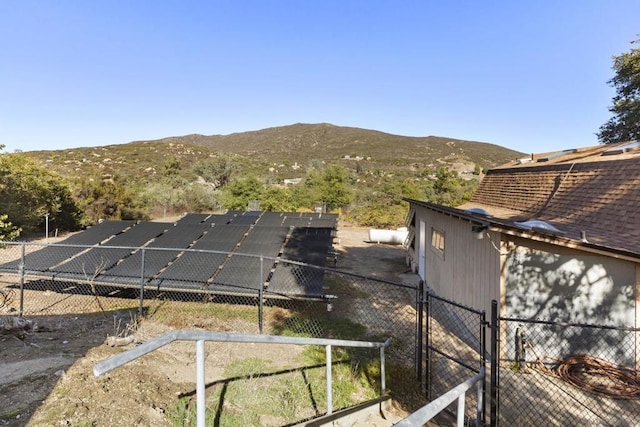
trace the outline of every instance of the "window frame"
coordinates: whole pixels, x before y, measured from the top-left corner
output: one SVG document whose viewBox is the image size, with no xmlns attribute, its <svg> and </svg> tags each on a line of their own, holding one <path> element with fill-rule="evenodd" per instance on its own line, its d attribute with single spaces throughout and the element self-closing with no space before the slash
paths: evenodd
<svg viewBox="0 0 640 427">
<path fill-rule="evenodd" d="M 442 230 L 435 227 L 431 227 L 431 234 L 430 245 L 431 251 L 438 255 L 440 258 L 444 259 L 445 255 L 446 243 L 445 245 L 446 239 L 446 233 Z"/>
</svg>

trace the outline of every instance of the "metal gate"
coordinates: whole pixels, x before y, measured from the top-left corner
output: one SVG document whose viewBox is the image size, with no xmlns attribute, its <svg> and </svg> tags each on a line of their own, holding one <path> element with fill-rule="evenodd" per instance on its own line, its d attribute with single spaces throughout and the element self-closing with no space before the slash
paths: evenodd
<svg viewBox="0 0 640 427">
<path fill-rule="evenodd" d="M 476 310 L 426 292 L 420 306 L 418 317 L 419 336 L 418 337 L 417 376 L 423 382 L 428 399 L 431 400 L 445 393 L 475 374 L 479 373 L 487 361 L 486 340 L 486 329 L 488 325 L 484 311 Z M 485 409 L 481 414 L 477 414 L 477 401 L 475 396 L 469 396 L 465 404 L 465 423 L 470 425 L 485 424 Z M 455 404 L 452 404 L 450 413 L 455 413 Z M 484 396 L 486 388 L 485 379 L 482 386 Z"/>
</svg>

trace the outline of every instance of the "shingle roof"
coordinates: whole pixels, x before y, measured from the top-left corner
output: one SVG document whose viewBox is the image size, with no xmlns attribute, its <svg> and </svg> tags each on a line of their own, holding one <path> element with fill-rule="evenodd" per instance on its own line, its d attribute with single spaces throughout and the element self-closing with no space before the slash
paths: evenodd
<svg viewBox="0 0 640 427">
<path fill-rule="evenodd" d="M 479 207 L 485 209 L 493 218 L 512 221 L 542 220 L 563 231 L 565 237 L 579 240 L 583 231 L 588 242 L 609 248 L 640 254 L 640 149 L 613 155 L 603 155 L 603 152 L 617 146 L 603 145 L 564 152 L 534 156 L 526 162 L 518 161 L 490 170 L 480 184 L 471 201 L 459 208 Z"/>
</svg>

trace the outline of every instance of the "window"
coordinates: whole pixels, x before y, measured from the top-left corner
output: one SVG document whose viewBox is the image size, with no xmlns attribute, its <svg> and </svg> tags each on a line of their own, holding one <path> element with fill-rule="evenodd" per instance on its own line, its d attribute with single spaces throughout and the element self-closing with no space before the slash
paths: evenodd
<svg viewBox="0 0 640 427">
<path fill-rule="evenodd" d="M 443 258 L 444 258 L 445 244 L 445 233 L 437 229 L 433 228 L 431 230 L 431 246 L 432 250 Z"/>
</svg>

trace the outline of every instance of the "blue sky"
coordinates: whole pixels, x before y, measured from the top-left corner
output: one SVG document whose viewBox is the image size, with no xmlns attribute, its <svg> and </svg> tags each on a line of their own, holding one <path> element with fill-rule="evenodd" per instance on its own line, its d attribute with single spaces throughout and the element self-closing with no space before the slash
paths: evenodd
<svg viewBox="0 0 640 427">
<path fill-rule="evenodd" d="M 189 134 L 228 134 L 296 123 L 329 123 L 411 136 L 435 135 L 493 143 L 524 152 L 544 152 L 597 144 L 596 131 L 611 116 L 608 109 L 615 91 L 606 83 L 613 76 L 611 56 L 629 51 L 640 32 L 640 0 L 510 1 L 379 1 L 321 0 L 137 1 L 0 0 L 0 141 L 6 152 L 95 146 Z"/>
</svg>

